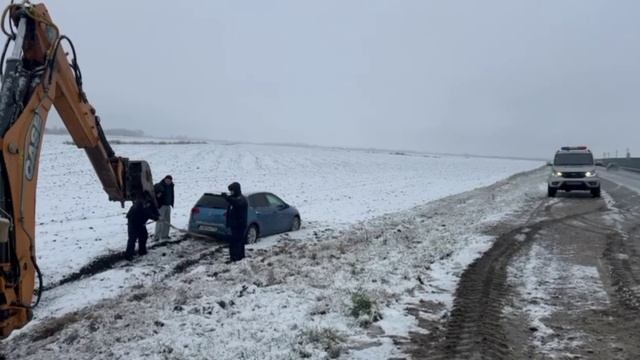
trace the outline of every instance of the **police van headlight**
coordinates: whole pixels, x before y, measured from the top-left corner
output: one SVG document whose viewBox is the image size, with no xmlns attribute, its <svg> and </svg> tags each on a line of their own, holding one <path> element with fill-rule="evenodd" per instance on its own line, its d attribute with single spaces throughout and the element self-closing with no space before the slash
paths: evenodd
<svg viewBox="0 0 640 360">
<path fill-rule="evenodd" d="M 592 177 L 596 176 L 596 172 L 594 171 L 589 171 L 585 173 L 585 176 L 588 177 Z"/>
<path fill-rule="evenodd" d="M 561 177 L 563 174 L 563 173 L 558 171 L 554 171 L 553 174 L 553 175 L 557 177 Z"/>
</svg>

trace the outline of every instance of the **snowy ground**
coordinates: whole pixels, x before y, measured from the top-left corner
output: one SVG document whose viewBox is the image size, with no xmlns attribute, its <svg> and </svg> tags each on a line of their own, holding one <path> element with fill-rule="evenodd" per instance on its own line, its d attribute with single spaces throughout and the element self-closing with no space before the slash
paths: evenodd
<svg viewBox="0 0 640 360">
<path fill-rule="evenodd" d="M 516 172 L 539 166 L 537 162 L 396 155 L 339 150 L 249 145 L 211 145 L 120 146 L 116 150 L 132 158 L 147 158 L 157 174 L 174 173 L 179 196 L 175 212 L 178 225 L 184 224 L 192 202 L 205 190 L 218 190 L 231 180 L 240 180 L 249 190 L 268 189 L 280 194 L 299 208 L 308 226 L 302 231 L 267 239 L 253 248 L 248 259 L 238 264 L 223 264 L 227 257 L 224 247 L 204 242 L 185 242 L 153 252 L 144 259 L 48 291 L 31 325 L 11 337 L 6 352 L 24 358 L 159 359 L 326 358 L 384 359 L 402 354 L 394 341 L 417 329 L 405 308 L 423 298 L 443 305 L 432 317 L 441 317 L 450 308 L 457 278 L 468 263 L 489 247 L 493 239 L 481 233 L 486 227 L 521 210 L 532 199 L 544 197 L 543 171 L 498 182 L 494 185 L 458 195 L 449 195 L 489 184 Z M 53 163 L 72 156 L 74 149 L 51 136 L 44 148 L 39 204 L 41 224 L 38 239 L 40 262 L 46 274 L 58 279 L 108 249 L 121 249 L 125 242 L 121 209 L 97 197 L 101 193 L 88 164 L 79 156 L 69 163 L 76 176 L 64 177 Z M 187 176 L 195 171 L 199 176 Z"/>
</svg>

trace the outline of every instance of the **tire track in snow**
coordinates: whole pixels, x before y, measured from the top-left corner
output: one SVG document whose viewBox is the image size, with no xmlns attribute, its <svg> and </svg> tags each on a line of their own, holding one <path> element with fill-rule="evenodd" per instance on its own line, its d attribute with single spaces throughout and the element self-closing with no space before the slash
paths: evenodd
<svg viewBox="0 0 640 360">
<path fill-rule="evenodd" d="M 611 271 L 612 284 L 617 295 L 617 299 L 621 306 L 628 310 L 628 311 L 637 315 L 640 311 L 640 281 L 632 269 L 631 259 L 637 259 L 638 255 L 632 248 L 625 245 L 624 237 L 619 235 L 609 236 L 609 241 L 603 255 L 605 260 Z"/>
<path fill-rule="evenodd" d="M 553 200 L 546 200 L 537 206 L 525 224 L 499 237 L 491 248 L 469 266 L 462 275 L 456 291 L 453 309 L 443 334 L 429 334 L 423 343 L 436 342 L 435 346 L 431 345 L 427 348 L 419 349 L 413 354 L 418 357 L 423 356 L 436 359 L 514 359 L 512 346 L 501 323 L 504 305 L 511 291 L 507 282 L 507 269 L 513 258 L 532 243 L 536 235 L 546 227 L 602 211 L 603 206 L 558 217 L 551 216 L 550 211 L 558 203 Z M 540 217 L 540 208 L 543 215 L 542 219 L 532 223 L 536 217 Z"/>
<path fill-rule="evenodd" d="M 78 270 L 65 276 L 60 280 L 50 285 L 46 285 L 43 287 L 43 291 L 47 291 L 62 285 L 66 284 L 99 274 L 117 267 L 122 267 L 128 264 L 135 264 L 140 262 L 138 261 L 129 262 L 125 258 L 123 252 L 111 252 L 104 255 L 99 256 L 95 258 L 89 263 L 85 265 Z M 196 240 L 188 237 L 182 237 L 176 240 L 170 240 L 154 243 L 149 246 L 148 249 L 150 251 L 159 249 L 182 243 L 186 240 Z"/>
</svg>

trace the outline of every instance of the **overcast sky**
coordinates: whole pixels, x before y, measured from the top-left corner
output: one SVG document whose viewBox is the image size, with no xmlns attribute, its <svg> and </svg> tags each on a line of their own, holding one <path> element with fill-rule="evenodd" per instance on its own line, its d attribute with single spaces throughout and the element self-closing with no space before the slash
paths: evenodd
<svg viewBox="0 0 640 360">
<path fill-rule="evenodd" d="M 640 155 L 640 100 L 640 2 L 636 0 L 435 1 L 423 0 L 250 1 L 50 0 L 46 3 L 55 22 L 75 42 L 88 96 L 101 115 L 105 128 L 128 127 L 156 135 L 185 135 L 219 139 L 267 142 L 294 142 L 336 146 L 406 149 L 442 152 L 548 157 L 562 144 L 587 144 L 598 154 L 631 148 L 632 154 Z"/>
</svg>

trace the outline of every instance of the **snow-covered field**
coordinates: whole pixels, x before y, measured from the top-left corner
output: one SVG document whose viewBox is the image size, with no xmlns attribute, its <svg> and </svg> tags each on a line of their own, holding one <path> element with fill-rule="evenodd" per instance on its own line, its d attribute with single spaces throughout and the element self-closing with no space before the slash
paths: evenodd
<svg viewBox="0 0 640 360">
<path fill-rule="evenodd" d="M 392 339 L 406 337 L 417 321 L 406 314 L 405 308 L 419 299 L 428 299 L 449 308 L 457 277 L 471 260 L 489 247 L 493 239 L 481 233 L 487 226 L 522 209 L 528 199 L 543 197 L 542 170 L 460 195 L 449 196 L 489 185 L 516 173 L 538 167 L 538 162 L 472 158 L 395 155 L 381 152 L 279 146 L 202 144 L 198 145 L 117 145 L 116 150 L 120 155 L 149 161 L 158 181 L 165 173 L 174 175 L 177 198 L 172 222 L 179 227 L 185 226 L 191 206 L 203 192 L 224 190 L 229 182 L 240 181 L 246 191 L 271 190 L 299 208 L 306 227 L 300 232 L 267 238 L 250 250 L 248 259 L 238 264 L 225 265 L 226 255 L 221 246 L 199 242 L 184 242 L 135 262 L 49 291 L 32 324 L 11 338 L 11 350 L 25 358 L 88 358 L 217 359 L 258 358 L 271 359 L 339 357 L 343 358 L 382 359 L 402 355 Z M 63 143 L 65 136 L 47 136 L 43 151 L 38 198 L 38 260 L 48 282 L 56 282 L 102 253 L 123 249 L 126 241 L 124 211 L 106 199 L 83 152 Z M 201 261 L 185 264 L 184 260 L 195 257 Z"/>
<path fill-rule="evenodd" d="M 348 225 L 388 213 L 410 208 L 435 199 L 491 184 L 512 174 L 537 167 L 538 162 L 452 157 L 404 156 L 372 152 L 295 147 L 236 144 L 226 145 L 203 144 L 199 145 L 115 145 L 116 154 L 133 159 L 144 159 L 150 163 L 156 182 L 167 174 L 173 174 L 177 200 L 172 215 L 173 224 L 183 229 L 186 225 L 191 207 L 204 192 L 226 191 L 228 183 L 239 180 L 245 191 L 272 191 L 300 210 L 305 228 Z M 112 250 L 123 250 L 126 243 L 126 228 L 125 211 L 118 203 L 108 201 L 84 152 L 64 142 L 69 138 L 58 135 L 46 135 L 41 158 L 37 206 L 37 258 L 48 283 L 56 282 L 66 274 L 75 271 L 91 259 Z"/>
</svg>

